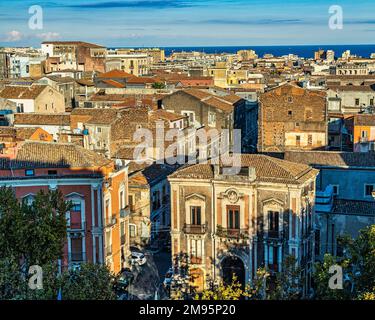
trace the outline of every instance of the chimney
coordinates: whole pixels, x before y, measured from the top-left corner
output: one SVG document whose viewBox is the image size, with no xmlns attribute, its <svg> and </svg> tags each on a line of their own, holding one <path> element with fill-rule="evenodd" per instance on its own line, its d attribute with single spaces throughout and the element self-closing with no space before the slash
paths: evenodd
<svg viewBox="0 0 375 320">
<path fill-rule="evenodd" d="M 248 170 L 249 179 L 252 181 L 256 180 L 256 171 L 254 167 L 249 167 Z"/>
</svg>

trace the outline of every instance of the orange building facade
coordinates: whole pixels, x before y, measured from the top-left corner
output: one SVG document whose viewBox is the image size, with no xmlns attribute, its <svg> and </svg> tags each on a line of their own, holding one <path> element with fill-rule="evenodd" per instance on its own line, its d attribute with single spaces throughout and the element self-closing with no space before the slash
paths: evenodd
<svg viewBox="0 0 375 320">
<path fill-rule="evenodd" d="M 125 233 L 123 220 L 127 211 L 128 169 L 126 164 L 120 167 L 115 166 L 113 162 L 94 153 L 75 145 L 37 142 L 28 141 L 19 146 L 16 155 L 13 159 L 4 156 L 0 157 L 0 186 L 12 187 L 18 199 L 32 202 L 36 194 L 40 191 L 57 190 L 61 192 L 66 201 L 71 201 L 72 209 L 66 213 L 67 223 L 67 237 L 61 264 L 65 268 L 75 268 L 84 262 L 106 264 L 113 273 L 118 274 L 123 268 L 125 256 L 123 252 L 125 243 L 121 239 Z"/>
</svg>

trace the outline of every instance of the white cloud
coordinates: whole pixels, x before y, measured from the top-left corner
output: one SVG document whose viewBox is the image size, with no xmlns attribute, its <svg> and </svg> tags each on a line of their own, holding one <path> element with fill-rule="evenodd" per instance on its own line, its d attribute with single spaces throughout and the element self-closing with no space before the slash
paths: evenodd
<svg viewBox="0 0 375 320">
<path fill-rule="evenodd" d="M 22 40 L 23 36 L 23 34 L 19 31 L 14 30 L 10 32 L 9 32 L 5 35 L 7 35 L 6 41 L 9 42 L 16 42 Z"/>
<path fill-rule="evenodd" d="M 43 40 L 44 41 L 50 41 L 56 39 L 60 37 L 60 34 L 55 32 L 49 32 L 45 33 L 37 34 L 36 37 Z"/>
</svg>

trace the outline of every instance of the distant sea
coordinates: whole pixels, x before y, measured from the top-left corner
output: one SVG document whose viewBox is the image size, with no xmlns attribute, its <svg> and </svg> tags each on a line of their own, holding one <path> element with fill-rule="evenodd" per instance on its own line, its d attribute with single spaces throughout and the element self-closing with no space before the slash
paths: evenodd
<svg viewBox="0 0 375 320">
<path fill-rule="evenodd" d="M 350 50 L 352 54 L 363 57 L 370 57 L 371 53 L 375 53 L 375 44 L 371 45 L 304 45 L 282 46 L 225 46 L 203 47 L 164 47 L 165 51 L 168 56 L 174 52 L 183 51 L 195 51 L 204 52 L 209 54 L 216 53 L 235 53 L 240 50 L 249 49 L 255 50 L 259 57 L 261 57 L 265 54 L 272 54 L 275 56 L 280 56 L 290 54 L 295 54 L 300 57 L 309 58 L 314 58 L 314 52 L 320 49 L 336 51 L 335 52 L 336 57 L 340 57 L 345 50 Z"/>
</svg>

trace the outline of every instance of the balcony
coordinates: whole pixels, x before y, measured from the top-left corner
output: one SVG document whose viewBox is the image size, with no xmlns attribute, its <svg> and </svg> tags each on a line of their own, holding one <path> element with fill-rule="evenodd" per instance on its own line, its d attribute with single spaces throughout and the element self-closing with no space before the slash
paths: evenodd
<svg viewBox="0 0 375 320">
<path fill-rule="evenodd" d="M 217 236 L 226 238 L 241 239 L 248 239 L 249 237 L 249 230 L 247 229 L 236 229 L 224 228 L 220 226 L 217 227 L 217 233 L 216 231 Z"/>
<path fill-rule="evenodd" d="M 185 234 L 205 234 L 207 231 L 207 223 L 205 224 L 200 225 L 184 224 L 183 230 Z"/>
<path fill-rule="evenodd" d="M 71 263 L 84 262 L 86 259 L 86 252 L 71 252 L 68 257 L 69 257 L 69 262 Z"/>
<path fill-rule="evenodd" d="M 107 228 L 112 227 L 115 225 L 116 225 L 117 221 L 117 218 L 114 216 L 111 217 L 111 218 L 107 220 L 105 225 Z"/>
</svg>

